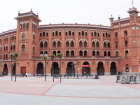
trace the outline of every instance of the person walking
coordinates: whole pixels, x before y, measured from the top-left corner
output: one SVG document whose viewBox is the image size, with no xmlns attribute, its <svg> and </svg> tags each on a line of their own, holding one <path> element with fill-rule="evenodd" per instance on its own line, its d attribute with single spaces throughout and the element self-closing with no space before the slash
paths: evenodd
<svg viewBox="0 0 140 105">
<path fill-rule="evenodd" d="M 26 79 L 28 74 L 26 71 Z"/>
</svg>

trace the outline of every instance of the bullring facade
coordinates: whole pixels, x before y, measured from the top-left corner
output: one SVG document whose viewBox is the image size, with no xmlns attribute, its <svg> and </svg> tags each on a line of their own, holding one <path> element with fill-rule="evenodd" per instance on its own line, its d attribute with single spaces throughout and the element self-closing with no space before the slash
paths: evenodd
<svg viewBox="0 0 140 105">
<path fill-rule="evenodd" d="M 140 62 L 140 44 L 139 42 L 140 38 L 139 34 L 140 20 L 140 16 L 138 16 L 138 12 L 139 13 L 135 7 L 128 9 L 129 17 L 123 18 L 118 17 L 118 20 L 114 20 L 114 19 L 111 15 L 110 19 L 110 26 L 97 25 L 89 24 L 67 24 L 63 23 L 61 24 L 57 24 L 39 25 L 40 20 L 38 15 L 34 14 L 32 10 L 26 13 L 18 13 L 18 15 L 15 19 L 17 20 L 17 29 L 11 30 L 4 32 L 0 33 L 0 56 L 1 60 L 0 71 L 6 74 L 11 74 L 11 60 L 9 54 L 16 51 L 20 53 L 20 54 L 17 60 L 17 74 L 26 74 L 24 73 L 33 74 L 33 73 L 40 74 L 44 74 L 44 67 L 45 63 L 42 57 L 44 56 L 48 56 L 48 58 L 46 62 L 46 66 L 47 74 L 50 75 L 52 74 L 52 61 L 49 56 L 52 54 L 55 54 L 56 56 L 54 60 L 54 73 L 59 74 L 60 65 L 60 61 L 57 55 L 60 51 L 63 55 L 61 62 L 61 74 L 70 74 L 74 75 L 78 72 L 80 74 L 94 74 L 105 75 L 116 74 L 116 72 L 121 72 L 125 71 L 134 72 L 139 72 Z M 13 68 L 13 75 L 15 72 L 15 65 Z"/>
</svg>

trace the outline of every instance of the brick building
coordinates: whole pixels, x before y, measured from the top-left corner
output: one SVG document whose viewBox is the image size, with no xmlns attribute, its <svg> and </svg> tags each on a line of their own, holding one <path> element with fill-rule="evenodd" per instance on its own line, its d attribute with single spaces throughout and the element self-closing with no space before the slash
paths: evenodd
<svg viewBox="0 0 140 105">
<path fill-rule="evenodd" d="M 0 71 L 6 74 L 11 74 L 11 60 L 9 54 L 16 51 L 20 53 L 17 62 L 17 74 L 25 74 L 26 71 L 29 74 L 37 73 L 38 74 L 44 74 L 44 66 L 45 62 L 43 61 L 42 56 L 48 56 L 46 64 L 47 75 L 51 75 L 52 71 L 51 72 L 52 62 L 49 56 L 52 54 L 63 53 L 63 57 L 61 63 L 61 71 L 63 75 L 65 73 L 75 75 L 78 68 L 78 73 L 83 74 L 93 73 L 92 74 L 98 73 L 99 75 L 114 74 L 117 72 L 127 71 L 138 72 L 140 64 L 139 58 L 140 54 L 140 50 L 139 46 L 140 46 L 139 40 L 140 40 L 139 32 L 140 20 L 140 16 L 138 16 L 138 12 L 136 8 L 132 7 L 127 12 L 129 13 L 129 17 L 121 19 L 119 16 L 117 21 L 112 19 L 114 19 L 111 15 L 110 19 L 109 17 L 111 26 L 96 25 L 90 24 L 67 24 L 63 23 L 61 24 L 57 24 L 39 25 L 40 20 L 38 15 L 34 14 L 32 10 L 26 13 L 18 13 L 18 15 L 15 19 L 17 20 L 17 29 L 11 30 L 4 32 L 0 33 L 0 56 L 1 60 Z M 59 73 L 60 64 L 58 56 L 54 60 L 54 73 L 57 74 Z M 13 75 L 15 72 L 15 65 L 13 68 Z"/>
</svg>

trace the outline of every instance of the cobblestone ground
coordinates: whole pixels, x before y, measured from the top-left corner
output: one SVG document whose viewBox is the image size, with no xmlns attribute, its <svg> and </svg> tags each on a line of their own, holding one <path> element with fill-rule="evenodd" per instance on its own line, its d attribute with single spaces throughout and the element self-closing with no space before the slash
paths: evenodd
<svg viewBox="0 0 140 105">
<path fill-rule="evenodd" d="M 17 82 L 11 81 L 11 77 L 10 76 L 6 76 L 4 77 L 0 77 L 0 105 L 32 105 L 30 104 L 37 105 L 87 105 L 140 105 L 140 84 L 124 84 L 116 83 L 116 76 L 100 76 L 100 79 L 88 79 L 84 78 L 80 79 L 62 79 L 62 83 L 59 83 L 59 79 L 55 79 L 55 82 L 52 82 L 52 78 L 51 77 L 47 77 L 47 81 L 46 82 L 44 77 L 40 78 L 36 77 L 17 77 Z"/>
</svg>

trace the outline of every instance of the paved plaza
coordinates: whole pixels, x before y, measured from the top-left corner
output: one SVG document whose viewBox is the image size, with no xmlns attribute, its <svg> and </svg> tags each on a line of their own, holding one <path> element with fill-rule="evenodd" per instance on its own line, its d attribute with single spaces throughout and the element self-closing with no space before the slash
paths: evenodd
<svg viewBox="0 0 140 105">
<path fill-rule="evenodd" d="M 55 79 L 55 82 L 52 82 L 52 77 L 47 77 L 47 81 L 46 82 L 44 77 L 17 77 L 17 82 L 11 81 L 11 77 L 10 76 L 6 76 L 4 77 L 0 77 L 0 105 L 32 105 L 30 104 L 37 105 L 88 105 L 139 105 L 140 103 L 140 84 L 124 84 L 116 83 L 116 76 L 100 76 L 100 79 L 94 79 L 90 78 L 86 79 L 87 78 L 78 79 L 72 78 L 74 79 L 62 79 L 62 83 L 59 83 L 59 79 Z"/>
</svg>

